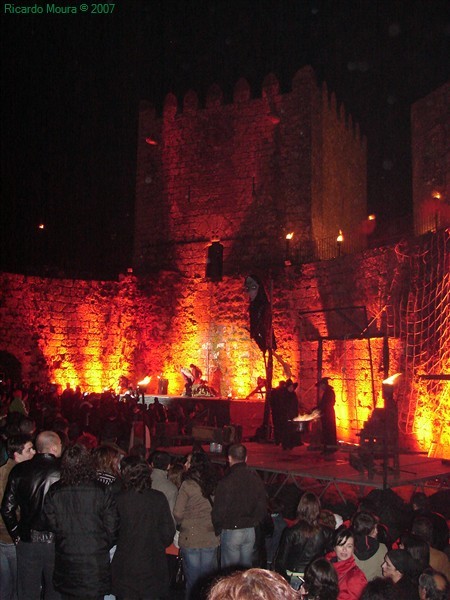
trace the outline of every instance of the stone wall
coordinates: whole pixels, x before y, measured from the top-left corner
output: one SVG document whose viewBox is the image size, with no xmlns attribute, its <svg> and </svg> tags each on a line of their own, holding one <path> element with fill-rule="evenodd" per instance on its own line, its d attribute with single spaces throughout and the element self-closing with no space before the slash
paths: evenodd
<svg viewBox="0 0 450 600">
<path fill-rule="evenodd" d="M 326 87 L 319 88 L 311 68 L 304 68 L 294 76 L 291 93 L 281 94 L 276 76 L 268 75 L 263 82 L 261 98 L 250 98 L 250 88 L 244 79 L 235 85 L 233 104 L 224 105 L 220 88 L 212 85 L 202 109 L 195 92 L 188 92 L 181 107 L 173 95 L 167 96 L 162 119 L 145 103 L 141 107 L 138 138 L 135 251 L 134 266 L 139 273 L 147 273 L 161 269 L 177 270 L 189 276 L 204 275 L 206 244 L 218 237 L 224 246 L 224 272 L 229 275 L 260 267 L 283 265 L 285 258 L 285 235 L 294 232 L 290 255 L 294 258 L 313 248 L 321 258 L 319 239 L 328 238 L 335 240 L 339 229 L 343 230 L 355 248 L 364 248 L 365 241 L 361 234 L 361 224 L 366 217 L 366 145 L 353 121 L 328 93 Z"/>
<path fill-rule="evenodd" d="M 116 387 L 120 375 L 125 375 L 135 383 L 147 375 L 153 376 L 150 388 L 156 390 L 158 374 L 169 379 L 169 393 L 178 394 L 184 389 L 179 367 L 195 362 L 210 380 L 220 378 L 220 394 L 244 398 L 264 371 L 262 356 L 256 345 L 249 340 L 247 302 L 242 278 L 226 276 L 221 282 L 211 283 L 200 277 L 185 277 L 173 272 L 163 272 L 157 277 L 122 276 L 118 281 L 49 280 L 10 274 L 1 274 L 0 331 L 0 350 L 14 355 L 21 363 L 24 378 L 29 381 L 55 381 L 63 386 L 67 382 L 94 391 Z M 337 396 L 336 408 L 339 432 L 342 439 L 357 441 L 356 435 L 376 404 L 381 404 L 381 382 L 385 375 L 408 369 L 407 354 L 416 350 L 407 346 L 407 333 L 411 328 L 406 312 L 411 286 L 411 264 L 404 261 L 406 255 L 416 256 L 415 245 L 387 247 L 337 259 L 288 268 L 273 277 L 274 324 L 280 360 L 289 365 L 293 377 L 299 381 L 298 395 L 301 404 L 307 411 L 315 405 L 318 358 L 322 355 L 322 373 L 331 377 Z M 400 407 L 413 416 L 416 409 L 410 403 L 412 383 L 416 375 L 412 370 L 409 385 L 399 392 Z M 436 411 L 448 411 L 448 403 L 440 406 L 438 394 L 449 393 L 441 387 L 421 401 L 421 407 L 435 405 Z M 281 362 L 275 361 L 274 382 L 286 378 L 287 372 Z M 413 421 L 400 423 L 404 434 L 417 437 Z M 426 447 L 439 424 L 434 424 L 420 446 Z M 444 352 L 433 341 L 434 355 Z M 395 324 L 405 322 L 405 333 Z M 441 280 L 448 293 L 449 280 Z M 431 267 L 422 275 L 429 280 Z M 444 428 L 437 437 L 448 436 Z M 266 271 L 265 282 L 269 290 L 270 284 Z M 441 424 L 449 417 L 442 414 Z M 424 261 L 418 254 L 418 265 Z M 415 276 L 414 289 L 419 285 Z"/>
</svg>

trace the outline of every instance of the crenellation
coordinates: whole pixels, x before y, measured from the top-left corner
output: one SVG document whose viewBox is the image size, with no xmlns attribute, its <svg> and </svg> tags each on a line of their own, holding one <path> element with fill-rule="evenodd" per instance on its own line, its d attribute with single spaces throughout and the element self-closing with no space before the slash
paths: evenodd
<svg viewBox="0 0 450 600">
<path fill-rule="evenodd" d="M 206 109 L 218 109 L 222 107 L 223 101 L 223 92 L 218 84 L 212 84 L 209 88 L 207 92 L 206 99 L 205 103 Z"/>
</svg>

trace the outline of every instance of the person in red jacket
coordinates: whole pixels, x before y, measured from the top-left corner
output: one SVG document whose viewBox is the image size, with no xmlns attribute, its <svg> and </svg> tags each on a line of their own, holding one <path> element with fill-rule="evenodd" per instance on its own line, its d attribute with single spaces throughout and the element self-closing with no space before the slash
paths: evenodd
<svg viewBox="0 0 450 600">
<path fill-rule="evenodd" d="M 356 564 L 354 556 L 354 535 L 352 530 L 343 526 L 336 531 L 334 547 L 334 551 L 326 556 L 335 569 L 338 576 L 339 591 L 338 600 L 359 600 L 367 581 L 366 577 Z"/>
</svg>

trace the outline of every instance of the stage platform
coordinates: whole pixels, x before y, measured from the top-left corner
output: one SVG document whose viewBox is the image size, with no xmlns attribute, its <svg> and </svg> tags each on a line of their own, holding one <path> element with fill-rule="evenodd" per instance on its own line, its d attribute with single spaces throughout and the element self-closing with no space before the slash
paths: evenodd
<svg viewBox="0 0 450 600">
<path fill-rule="evenodd" d="M 188 411 L 197 405 L 201 406 L 207 414 L 205 421 L 206 425 L 222 428 L 224 426 L 231 424 L 238 424 L 242 426 L 242 435 L 245 440 L 255 435 L 256 430 L 262 423 L 264 411 L 264 403 L 259 397 L 255 396 L 253 400 L 241 399 L 232 399 L 221 397 L 206 397 L 202 396 L 192 397 L 169 395 L 145 394 L 144 401 L 147 406 L 154 403 L 156 397 L 162 405 L 169 409 L 179 402 L 183 408 Z"/>
<path fill-rule="evenodd" d="M 361 474 L 349 464 L 349 451 L 339 450 L 330 457 L 325 458 L 319 451 L 309 451 L 307 444 L 287 451 L 272 443 L 245 442 L 248 452 L 247 465 L 259 472 L 267 485 L 272 487 L 275 496 L 288 483 L 293 483 L 303 490 L 313 490 L 321 498 L 328 492 L 335 491 L 343 502 L 349 497 L 344 492 L 350 488 L 358 496 L 364 495 L 372 489 L 383 489 L 383 477 L 382 472 L 375 474 L 373 480 L 368 480 L 367 473 Z M 428 458 L 420 454 L 400 454 L 400 474 L 395 478 L 393 473 L 389 473 L 386 487 L 393 489 L 406 487 L 419 488 L 431 488 L 436 490 L 450 487 L 450 465 L 443 464 L 441 459 Z M 189 453 L 193 447 L 173 447 L 164 449 L 175 456 L 183 456 Z M 208 453 L 212 461 L 224 465 L 226 461 L 224 455 L 209 452 L 209 445 L 202 446 Z"/>
</svg>

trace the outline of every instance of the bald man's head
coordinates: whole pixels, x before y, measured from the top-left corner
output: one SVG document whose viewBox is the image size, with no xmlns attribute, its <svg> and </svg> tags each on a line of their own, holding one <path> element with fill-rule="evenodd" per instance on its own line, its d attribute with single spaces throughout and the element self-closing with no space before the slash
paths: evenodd
<svg viewBox="0 0 450 600">
<path fill-rule="evenodd" d="M 419 594 L 421 600 L 447 600 L 450 589 L 449 583 L 443 574 L 431 568 L 427 568 L 420 576 L 419 581 Z"/>
<path fill-rule="evenodd" d="M 57 457 L 60 457 L 62 452 L 62 445 L 61 440 L 57 433 L 50 431 L 43 431 L 36 437 L 35 445 L 37 453 L 42 454 L 52 454 Z"/>
</svg>

